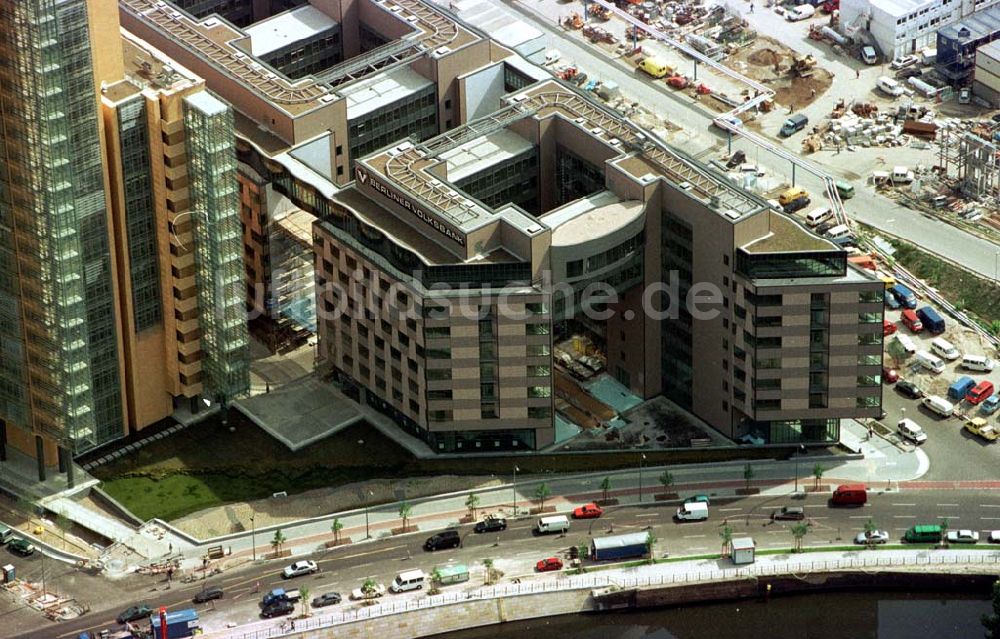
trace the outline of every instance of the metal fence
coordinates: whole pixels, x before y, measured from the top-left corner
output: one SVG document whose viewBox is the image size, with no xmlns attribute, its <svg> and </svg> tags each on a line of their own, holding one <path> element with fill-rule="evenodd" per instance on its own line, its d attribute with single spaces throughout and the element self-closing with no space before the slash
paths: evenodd
<svg viewBox="0 0 1000 639">
<path fill-rule="evenodd" d="M 859 551 L 865 556 L 828 559 L 812 559 L 792 560 L 778 564 L 755 564 L 727 569 L 709 569 L 644 575 L 639 573 L 646 567 L 631 569 L 637 574 L 589 574 L 560 577 L 556 580 L 537 581 L 486 586 L 471 591 L 447 593 L 414 599 L 381 602 L 375 605 L 302 619 L 259 622 L 249 626 L 202 635 L 204 639 L 268 639 L 289 636 L 299 632 L 323 629 L 356 622 L 426 609 L 501 598 L 601 588 L 612 586 L 622 589 L 659 587 L 717 581 L 778 576 L 782 575 L 932 566 L 1000 566 L 1000 552 L 954 552 L 914 551 L 905 555 Z"/>
</svg>

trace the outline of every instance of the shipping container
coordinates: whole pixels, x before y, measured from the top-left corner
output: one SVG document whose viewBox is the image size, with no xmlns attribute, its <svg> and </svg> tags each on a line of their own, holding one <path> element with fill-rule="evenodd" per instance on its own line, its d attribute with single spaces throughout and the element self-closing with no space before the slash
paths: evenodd
<svg viewBox="0 0 1000 639">
<path fill-rule="evenodd" d="M 618 560 L 627 558 L 644 557 L 648 552 L 648 533 L 643 532 L 593 538 L 591 545 L 591 558 L 597 561 L 612 560 Z"/>
</svg>

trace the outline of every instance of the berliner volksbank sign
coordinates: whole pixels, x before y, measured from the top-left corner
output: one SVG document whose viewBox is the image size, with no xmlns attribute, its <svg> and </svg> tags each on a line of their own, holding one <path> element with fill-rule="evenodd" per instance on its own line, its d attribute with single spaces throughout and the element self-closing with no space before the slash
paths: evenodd
<svg viewBox="0 0 1000 639">
<path fill-rule="evenodd" d="M 418 205 L 394 189 L 385 184 L 368 172 L 366 168 L 359 165 L 354 168 L 357 181 L 360 185 L 374 190 L 412 214 L 430 227 L 464 247 L 465 243 L 465 237 L 425 211 Z"/>
</svg>

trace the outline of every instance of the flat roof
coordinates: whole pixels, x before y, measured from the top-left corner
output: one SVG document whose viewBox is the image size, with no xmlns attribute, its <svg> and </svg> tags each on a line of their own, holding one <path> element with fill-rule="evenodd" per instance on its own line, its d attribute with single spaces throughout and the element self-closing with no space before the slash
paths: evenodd
<svg viewBox="0 0 1000 639">
<path fill-rule="evenodd" d="M 769 233 L 740 247 L 748 252 L 756 254 L 792 252 L 799 251 L 820 251 L 824 250 L 841 251 L 840 247 L 828 239 L 820 237 L 779 212 L 771 210 L 769 214 Z"/>
<path fill-rule="evenodd" d="M 307 4 L 256 23 L 244 29 L 245 33 L 251 37 L 251 53 L 258 58 L 303 40 L 313 37 L 338 25 L 333 18 L 311 5 Z"/>
<path fill-rule="evenodd" d="M 208 116 L 218 115 L 227 111 L 228 107 L 227 105 L 212 95 L 206 90 L 184 97 L 188 103 L 201 111 Z"/>
<path fill-rule="evenodd" d="M 871 6 L 879 9 L 892 16 L 901 17 L 921 8 L 937 4 L 941 1 L 939 0 L 870 0 Z"/>
<path fill-rule="evenodd" d="M 502 129 L 477 138 L 441 154 L 440 158 L 446 162 L 447 170 L 447 179 L 452 182 L 456 182 L 487 169 L 511 158 L 527 152 L 533 148 L 533 144 L 528 140 L 507 129 Z"/>
<path fill-rule="evenodd" d="M 597 194 L 574 201 L 541 218 L 544 223 L 553 229 L 551 246 L 571 246 L 602 237 L 629 224 L 644 214 L 645 202 L 638 200 L 622 200 L 611 191 L 603 191 Z"/>
<path fill-rule="evenodd" d="M 347 100 L 347 120 L 356 119 L 407 97 L 433 84 L 433 82 L 406 66 L 396 68 L 386 73 L 367 78 L 351 84 L 337 92 Z"/>
<path fill-rule="evenodd" d="M 995 34 L 1000 31 L 1000 6 L 995 5 L 973 13 L 947 25 L 938 30 L 938 35 L 961 43 L 965 43 Z M 969 35 L 964 37 L 958 33 L 964 28 L 968 29 Z"/>
</svg>

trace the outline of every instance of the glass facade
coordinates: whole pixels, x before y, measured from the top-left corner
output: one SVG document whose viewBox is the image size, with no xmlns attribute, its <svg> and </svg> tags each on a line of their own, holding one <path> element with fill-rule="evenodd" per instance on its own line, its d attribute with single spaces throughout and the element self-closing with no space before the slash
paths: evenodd
<svg viewBox="0 0 1000 639">
<path fill-rule="evenodd" d="M 343 60 L 341 28 L 338 24 L 322 32 L 314 35 L 307 39 L 297 41 L 290 45 L 276 50 L 260 58 L 275 69 L 292 79 L 296 79 L 325 70 L 337 64 Z"/>
<path fill-rule="evenodd" d="M 159 261 L 156 231 L 155 207 L 151 188 L 150 162 L 145 103 L 143 97 L 138 94 L 118 108 L 119 134 L 122 158 L 121 174 L 124 187 L 125 214 L 127 227 L 131 290 L 133 301 L 133 319 L 137 333 L 159 324 L 162 318 L 159 278 Z"/>
<path fill-rule="evenodd" d="M 662 380 L 664 395 L 683 408 L 690 410 L 692 406 L 693 362 L 693 319 L 685 300 L 693 282 L 692 262 L 693 258 L 692 245 L 693 235 L 691 227 L 679 218 L 668 213 L 663 217 L 662 253 L 663 281 L 669 282 L 674 277 L 678 282 L 677 318 L 664 320 L 666 325 L 662 331 Z M 662 293 L 659 308 L 667 308 L 671 302 Z"/>
<path fill-rule="evenodd" d="M 576 154 L 561 146 L 557 146 L 556 178 L 557 192 L 557 198 L 554 209 L 572 201 L 599 192 L 605 188 L 605 177 L 603 168 L 594 165 Z"/>
<path fill-rule="evenodd" d="M 511 203 L 534 215 L 539 214 L 538 187 L 538 162 L 537 149 L 533 147 L 518 155 L 514 156 L 455 182 L 455 186 L 493 209 Z"/>
<path fill-rule="evenodd" d="M 205 394 L 225 402 L 249 391 L 249 341 L 244 307 L 245 287 L 243 280 L 242 243 L 232 110 L 205 91 L 185 99 L 186 144 L 191 198 L 191 214 L 194 232 L 196 276 L 198 291 Z"/>
<path fill-rule="evenodd" d="M 111 276 L 108 221 L 86 3 L 82 0 L 32 0 L 0 3 L 0 118 L 0 228 L 0 378 L 0 418 L 52 439 L 75 454 L 123 436 L 115 309 Z"/>
<path fill-rule="evenodd" d="M 740 249 L 736 256 L 736 271 L 750 279 L 844 276 L 846 270 L 846 251 L 827 251 L 784 253 L 753 253 Z"/>
<path fill-rule="evenodd" d="M 427 86 L 398 101 L 388 104 L 362 116 L 349 121 L 349 151 L 352 171 L 354 160 L 393 143 L 398 143 L 412 137 L 419 141 L 426 140 L 438 134 L 436 89 L 434 83 Z"/>
<path fill-rule="evenodd" d="M 245 0 L 172 0 L 172 4 L 181 8 L 197 18 L 201 19 L 217 13 L 238 27 L 247 27 L 253 23 L 253 3 Z"/>
</svg>

